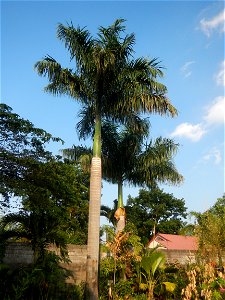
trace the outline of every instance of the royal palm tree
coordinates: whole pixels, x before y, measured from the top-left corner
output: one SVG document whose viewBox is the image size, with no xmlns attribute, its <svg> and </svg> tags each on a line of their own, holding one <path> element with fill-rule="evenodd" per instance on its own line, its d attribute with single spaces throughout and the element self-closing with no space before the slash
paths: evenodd
<svg viewBox="0 0 225 300">
<path fill-rule="evenodd" d="M 156 59 L 150 60 L 143 58 L 134 59 L 131 55 L 133 51 L 135 40 L 134 34 L 124 35 L 125 28 L 123 24 L 124 20 L 120 19 L 114 22 L 110 27 L 100 27 L 97 38 L 92 37 L 87 29 L 78 27 L 76 29 L 71 23 L 66 26 L 59 24 L 57 34 L 59 39 L 63 41 L 70 54 L 71 61 L 75 60 L 75 69 L 63 68 L 56 60 L 49 56 L 36 63 L 35 67 L 39 75 L 48 77 L 50 83 L 46 86 L 45 90 L 55 95 L 68 95 L 93 111 L 95 133 L 94 131 L 93 154 L 91 167 L 90 184 L 89 223 L 88 234 L 87 277 L 87 282 L 90 292 L 90 299 L 98 299 L 98 280 L 99 235 L 100 215 L 101 183 L 101 121 L 102 117 L 111 118 L 115 120 L 125 121 L 130 112 L 134 111 L 139 112 L 149 112 L 165 114 L 172 116 L 176 115 L 176 110 L 171 104 L 166 95 L 166 87 L 162 84 L 158 82 L 158 78 L 164 75 Z"/>
<path fill-rule="evenodd" d="M 178 173 L 172 160 L 178 146 L 172 140 L 160 137 L 155 140 L 151 140 L 148 145 L 144 143 L 148 135 L 149 123 L 145 120 L 136 119 L 137 126 L 130 126 L 134 123 L 126 125 L 123 130 L 119 130 L 119 127 L 109 122 L 103 122 L 102 127 L 102 160 L 103 178 L 109 182 L 118 185 L 117 209 L 114 213 L 117 220 L 117 231 L 123 230 L 125 226 L 125 210 L 123 200 L 123 184 L 126 183 L 136 186 L 145 187 L 153 187 L 160 183 L 178 184 L 182 181 L 183 177 Z M 74 146 L 72 148 L 63 150 L 63 154 L 68 158 L 81 162 L 83 168 L 86 169 L 91 160 L 91 149 L 86 147 Z M 112 219 L 112 210 L 105 206 L 101 206 L 101 215 L 108 216 L 113 224 Z"/>
<path fill-rule="evenodd" d="M 166 183 L 175 184 L 180 183 L 184 178 L 178 173 L 172 160 L 178 146 L 172 140 L 160 137 L 155 140 L 151 140 L 148 144 L 144 144 L 145 140 L 146 134 L 142 134 L 130 127 L 125 127 L 123 131 L 118 131 L 116 127 L 108 124 L 106 129 L 103 125 L 102 153 L 103 167 L 103 175 L 105 179 L 112 183 L 117 183 L 118 187 L 118 206 L 114 216 L 118 219 L 117 227 L 117 231 L 124 229 L 125 223 L 125 212 L 123 200 L 123 185 L 125 182 L 134 186 L 149 187 L 155 186 L 159 183 Z"/>
</svg>

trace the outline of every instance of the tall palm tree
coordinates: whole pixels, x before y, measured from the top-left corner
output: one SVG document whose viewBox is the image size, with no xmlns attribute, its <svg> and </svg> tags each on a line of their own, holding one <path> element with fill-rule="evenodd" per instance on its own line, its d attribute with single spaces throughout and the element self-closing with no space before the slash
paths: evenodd
<svg viewBox="0 0 225 300">
<path fill-rule="evenodd" d="M 125 28 L 123 24 L 124 20 L 118 19 L 110 27 L 100 27 L 97 38 L 92 37 L 87 29 L 78 27 L 76 29 L 71 23 L 66 26 L 59 24 L 57 34 L 59 39 L 63 41 L 70 54 L 70 59 L 75 61 L 75 70 L 63 68 L 56 60 L 49 56 L 36 63 L 35 67 L 39 75 L 48 77 L 50 83 L 46 86 L 45 90 L 55 95 L 67 95 L 93 110 L 95 131 L 93 145 L 93 155 L 91 167 L 90 186 L 89 222 L 88 235 L 87 276 L 87 282 L 90 292 L 90 299 L 98 299 L 98 280 L 99 235 L 100 215 L 101 183 L 101 121 L 102 117 L 111 117 L 115 120 L 125 121 L 130 112 L 134 111 L 139 112 L 148 112 L 159 113 L 163 115 L 167 114 L 171 116 L 176 115 L 176 110 L 171 104 L 166 95 L 166 87 L 157 81 L 159 77 L 164 75 L 156 59 L 150 60 L 143 58 L 133 59 L 131 55 L 133 51 L 135 40 L 134 34 L 124 35 Z"/>
<path fill-rule="evenodd" d="M 103 135 L 102 144 L 103 176 L 107 180 L 118 185 L 118 204 L 115 216 L 118 221 L 117 226 L 117 231 L 125 229 L 125 211 L 123 201 L 123 184 L 126 182 L 134 186 L 151 187 L 157 185 L 157 183 L 167 183 L 176 184 L 181 182 L 183 178 L 176 169 L 172 159 L 178 147 L 172 140 L 164 138 L 157 138 L 155 141 L 151 140 L 149 144 L 144 144 L 146 133 L 140 134 L 140 131 L 130 127 L 126 126 L 124 130 L 118 131 L 116 127 L 109 124 L 107 124 L 106 129 L 103 125 L 102 134 Z"/>
<path fill-rule="evenodd" d="M 146 120 L 137 119 L 136 122 L 139 126 L 132 126 L 129 124 L 122 129 L 117 126 L 109 122 L 104 121 L 102 125 L 102 160 L 103 178 L 107 181 L 118 185 L 117 209 L 114 213 L 117 220 L 117 231 L 123 230 L 125 225 L 125 210 L 123 200 L 123 184 L 126 182 L 135 186 L 148 187 L 152 187 L 160 183 L 165 183 L 176 184 L 181 182 L 183 178 L 176 169 L 172 160 L 178 146 L 172 140 L 159 137 L 155 141 L 151 140 L 148 145 L 144 143 L 148 133 L 149 125 Z M 81 162 L 83 168 L 86 169 L 91 160 L 91 149 L 86 147 L 74 146 L 72 148 L 63 150 L 63 154 L 68 158 Z M 112 210 L 102 205 L 101 210 L 101 215 L 109 217 L 112 222 Z"/>
</svg>

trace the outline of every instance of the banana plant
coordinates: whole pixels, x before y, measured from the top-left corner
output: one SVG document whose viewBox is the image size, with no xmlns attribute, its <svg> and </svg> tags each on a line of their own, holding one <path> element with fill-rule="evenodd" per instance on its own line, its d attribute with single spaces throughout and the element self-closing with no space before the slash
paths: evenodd
<svg viewBox="0 0 225 300">
<path fill-rule="evenodd" d="M 165 263 L 165 256 L 162 252 L 156 251 L 156 248 L 152 250 L 147 252 L 142 258 L 140 265 L 141 269 L 140 277 L 140 288 L 148 291 L 147 294 L 147 299 L 150 300 L 154 299 L 154 289 L 158 279 L 157 272 L 160 269 L 162 269 Z M 145 280 L 145 284 L 141 282 L 143 276 Z"/>
</svg>

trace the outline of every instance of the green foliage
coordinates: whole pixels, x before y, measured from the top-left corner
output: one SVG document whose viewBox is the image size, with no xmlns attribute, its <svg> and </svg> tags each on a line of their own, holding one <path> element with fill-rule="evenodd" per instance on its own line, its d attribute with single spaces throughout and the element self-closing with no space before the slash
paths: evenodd
<svg viewBox="0 0 225 300">
<path fill-rule="evenodd" d="M 195 235 L 197 235 L 199 239 L 199 257 L 207 262 L 211 262 L 218 263 L 221 267 L 223 264 L 223 258 L 225 246 L 225 230 L 224 232 L 225 224 L 225 194 L 223 197 L 218 199 L 214 205 L 210 209 L 203 213 L 192 212 L 192 215 L 196 217 L 197 223 L 195 227 Z"/>
<path fill-rule="evenodd" d="M 66 279 L 72 275 L 68 271 L 59 266 L 59 257 L 53 253 L 49 253 L 43 259 L 39 259 L 33 266 L 21 267 L 15 269 L 11 269 L 5 265 L 0 265 L 0 299 L 17 300 L 42 300 L 40 299 L 52 300 L 69 299 L 80 300 L 84 299 L 84 288 L 81 286 L 73 286 L 66 283 Z"/>
<path fill-rule="evenodd" d="M 70 59 L 74 61 L 74 69 L 63 68 L 55 59 L 49 56 L 35 64 L 35 68 L 40 76 L 44 76 L 48 78 L 49 82 L 45 90 L 55 95 L 67 95 L 80 102 L 85 110 L 85 118 L 89 121 L 83 123 L 86 130 L 86 127 L 91 128 L 94 124 L 93 155 L 101 163 L 101 121 L 104 118 L 117 122 L 126 123 L 127 118 L 132 112 L 137 113 L 158 113 L 162 115 L 176 116 L 177 112 L 168 99 L 166 94 L 167 90 L 164 84 L 158 82 L 158 79 L 164 75 L 157 59 L 150 60 L 146 58 L 142 58 L 134 59 L 132 55 L 134 51 L 133 47 L 135 42 L 135 38 L 134 34 L 124 34 L 125 28 L 123 19 L 117 19 L 111 26 L 105 27 L 101 26 L 98 31 L 97 37 L 93 37 L 86 28 L 74 27 L 72 23 L 66 25 L 58 24 L 57 36 L 64 44 L 69 53 Z M 99 230 L 98 223 L 95 219 L 100 217 L 101 177 L 101 169 L 99 165 L 95 175 L 94 170 L 95 164 L 92 164 L 91 172 L 90 197 L 90 212 L 95 212 L 95 214 L 89 213 L 89 240 L 96 241 L 88 250 L 89 261 L 98 257 Z M 93 297 L 97 298 L 97 270 L 93 270 L 95 278 L 91 278 L 87 273 L 88 286 L 95 285 L 95 291 Z M 87 132 L 80 130 L 81 135 Z M 89 291 L 93 292 L 92 287 Z"/>
<path fill-rule="evenodd" d="M 194 298 L 197 299 L 215 300 L 216 299 L 224 299 L 223 291 L 225 286 L 225 277 L 224 273 L 218 271 L 210 264 L 205 263 L 203 264 L 194 264 L 190 266 L 186 266 L 186 273 L 187 281 L 186 285 L 182 288 L 181 294 L 185 300 Z"/>
<path fill-rule="evenodd" d="M 116 283 L 113 289 L 114 300 L 115 299 L 121 300 L 126 299 L 132 299 L 132 295 L 134 294 L 134 291 L 132 287 L 132 282 L 126 281 L 120 281 Z"/>
<path fill-rule="evenodd" d="M 107 239 L 106 243 L 103 248 L 103 253 L 107 253 L 107 256 L 100 260 L 100 293 L 103 298 L 101 299 L 107 299 L 110 285 L 114 294 L 115 299 L 126 299 L 122 297 L 132 288 L 132 292 L 134 287 L 133 281 L 136 275 L 134 269 L 135 264 L 140 260 L 140 257 L 143 246 L 140 242 L 140 238 L 136 234 L 136 230 L 132 224 L 127 224 L 123 232 L 118 232 L 116 235 L 113 228 L 108 226 L 104 228 L 107 233 Z M 106 291 L 106 286 L 108 287 Z"/>
<path fill-rule="evenodd" d="M 29 181 L 29 185 L 26 189 L 26 194 L 23 198 L 23 210 L 16 213 L 5 215 L 0 222 L 2 229 L 0 235 L 1 240 L 6 240 L 10 238 L 24 238 L 30 241 L 36 258 L 45 254 L 45 250 L 50 243 L 60 247 L 62 256 L 66 253 L 66 244 L 73 242 L 80 244 L 85 244 L 87 240 L 87 236 L 88 190 L 86 186 L 88 182 L 87 176 L 84 176 L 79 168 L 72 165 L 57 161 L 52 161 L 45 163 L 39 163 L 34 165 L 25 179 Z"/>
<path fill-rule="evenodd" d="M 101 205 L 101 208 L 100 215 L 106 217 L 109 222 L 114 226 L 116 226 L 117 221 L 115 217 L 114 216 L 115 213 L 117 209 L 118 203 L 117 199 L 116 198 L 113 202 L 113 208 L 111 208 L 105 205 Z"/>
<path fill-rule="evenodd" d="M 88 194 L 89 176 L 82 171 L 78 164 L 75 165 L 61 160 L 60 157 L 55 157 L 49 152 L 45 150 L 45 142 L 58 141 L 61 139 L 54 138 L 42 129 L 35 128 L 30 121 L 22 119 L 16 114 L 12 113 L 12 109 L 5 104 L 1 104 L 0 109 L 1 118 L 0 123 L 1 130 L 0 137 L 0 147 L 1 151 L 0 158 L 1 176 L 0 191 L 6 198 L 12 195 L 20 196 L 22 200 L 22 210 L 17 213 L 9 214 L 3 217 L 1 221 L 1 242 L 9 238 L 24 238 L 32 242 L 33 251 L 42 253 L 49 243 L 54 243 L 61 246 L 61 250 L 65 249 L 66 243 L 70 243 L 85 244 L 87 240 Z"/>
<path fill-rule="evenodd" d="M 138 235 L 142 238 L 142 241 L 145 245 L 149 240 L 150 236 L 154 233 L 154 227 L 156 232 L 166 233 L 177 234 L 184 224 L 183 218 L 186 218 L 186 209 L 184 200 L 175 198 L 172 194 L 168 194 L 157 188 L 149 190 L 139 190 L 139 196 L 133 198 L 130 196 L 128 197 L 126 209 L 127 215 L 127 220 L 131 222 L 136 226 L 138 231 Z"/>
<path fill-rule="evenodd" d="M 155 275 L 156 270 L 164 265 L 165 261 L 165 257 L 163 253 L 154 251 L 153 251 L 149 253 L 147 251 L 146 256 L 142 257 L 141 262 L 141 267 L 145 272 L 147 275 L 148 279 L 152 278 L 153 279 Z"/>
<path fill-rule="evenodd" d="M 104 122 L 102 126 L 102 150 L 103 172 L 103 178 L 110 182 L 118 184 L 118 208 L 123 207 L 123 184 L 127 182 L 135 186 L 150 187 L 162 182 L 164 183 L 168 182 L 174 184 L 181 182 L 183 178 L 177 171 L 172 161 L 172 157 L 176 152 L 178 145 L 171 140 L 168 139 L 158 138 L 154 141 L 152 140 L 147 145 L 146 142 L 149 132 L 149 125 L 148 121 L 137 116 L 134 120 L 131 115 L 132 122 L 128 118 L 128 124 L 122 128 L 109 122 Z"/>
<path fill-rule="evenodd" d="M 62 141 L 61 139 L 52 137 L 50 134 L 43 130 L 35 127 L 31 122 L 22 118 L 18 115 L 12 112 L 12 108 L 4 104 L 0 104 L 0 166 L 1 170 L 0 181 L 0 192 L 4 197 L 4 201 L 0 204 L 7 205 L 7 201 L 11 195 L 23 195 L 24 191 L 24 187 L 29 183 L 24 178 L 29 171 L 29 166 L 36 162 L 46 161 L 51 158 L 51 153 L 45 150 L 45 144 L 52 141 Z"/>
<path fill-rule="evenodd" d="M 25 299 L 29 300 L 54 299 L 82 299 L 84 289 L 68 285 L 65 281 L 71 274 L 60 266 L 61 260 L 68 262 L 66 245 L 69 243 L 86 244 L 87 240 L 88 202 L 88 194 L 89 176 L 83 172 L 78 164 L 72 164 L 67 161 L 62 161 L 61 157 L 55 157 L 49 152 L 45 150 L 45 142 L 60 141 L 41 129 L 35 128 L 32 123 L 21 118 L 16 114 L 12 113 L 12 109 L 6 105 L 1 104 L 0 109 L 1 118 L 0 123 L 1 130 L 0 137 L 0 162 L 1 174 L 0 193 L 8 200 L 10 196 L 20 196 L 22 207 L 20 211 L 4 215 L 0 221 L 0 239 L 1 251 L 0 255 L 1 261 L 4 255 L 4 250 L 8 240 L 16 240 L 29 242 L 34 252 L 34 264 L 30 266 L 24 266 L 12 269 L 2 264 L 0 270 L 1 275 L 0 294 L 0 299 Z M 51 243 L 60 248 L 60 256 L 48 251 L 48 247 Z"/>
</svg>

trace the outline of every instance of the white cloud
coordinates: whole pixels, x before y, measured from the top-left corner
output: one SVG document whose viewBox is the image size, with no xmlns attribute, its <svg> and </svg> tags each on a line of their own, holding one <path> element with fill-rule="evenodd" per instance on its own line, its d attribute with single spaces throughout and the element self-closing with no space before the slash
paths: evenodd
<svg viewBox="0 0 225 300">
<path fill-rule="evenodd" d="M 221 86 L 225 86 L 225 60 L 220 64 L 220 68 L 218 72 L 215 76 L 215 78 L 217 85 Z"/>
<path fill-rule="evenodd" d="M 202 124 L 198 124 L 194 125 L 189 123 L 183 123 L 179 125 L 178 125 L 174 131 L 171 134 L 172 137 L 185 137 L 189 139 L 194 142 L 196 142 L 202 138 L 202 137 L 206 132 L 206 130 L 204 129 Z"/>
<path fill-rule="evenodd" d="M 204 116 L 203 117 L 203 122 L 201 123 L 195 124 L 187 123 L 189 122 L 182 123 L 176 127 L 174 131 L 171 133 L 171 137 L 177 137 L 186 138 L 194 142 L 196 142 L 200 140 L 207 132 L 210 126 L 224 124 L 225 120 L 225 98 L 224 96 L 220 96 L 215 98 L 211 105 L 205 108 L 206 112 Z M 214 150 L 214 156 L 216 157 L 216 153 Z M 219 161 L 219 156 L 217 158 Z M 207 157 L 206 155 L 205 160 Z"/>
<path fill-rule="evenodd" d="M 210 37 L 210 36 L 214 30 L 216 30 L 220 32 L 224 32 L 225 30 L 225 8 L 224 10 L 219 13 L 219 14 L 215 16 L 210 19 L 206 20 L 204 17 L 201 21 L 200 19 L 200 27 L 204 34 Z"/>
<path fill-rule="evenodd" d="M 225 98 L 224 96 L 223 96 L 216 97 L 211 106 L 207 107 L 207 111 L 205 116 L 204 117 L 205 122 L 206 120 L 207 125 L 219 124 L 223 124 L 224 123 L 225 111 Z"/>
<path fill-rule="evenodd" d="M 192 73 L 191 69 L 190 71 L 190 66 L 196 62 L 194 61 L 190 61 L 186 62 L 181 68 L 181 71 L 184 75 L 185 78 L 189 77 Z"/>
<path fill-rule="evenodd" d="M 207 154 L 203 156 L 203 160 L 206 161 L 207 161 L 214 160 L 212 161 L 216 164 L 219 164 L 222 160 L 221 153 L 219 149 L 215 147 L 211 149 Z"/>
</svg>

